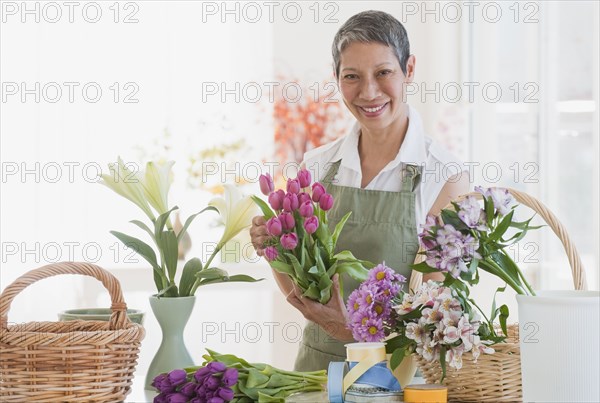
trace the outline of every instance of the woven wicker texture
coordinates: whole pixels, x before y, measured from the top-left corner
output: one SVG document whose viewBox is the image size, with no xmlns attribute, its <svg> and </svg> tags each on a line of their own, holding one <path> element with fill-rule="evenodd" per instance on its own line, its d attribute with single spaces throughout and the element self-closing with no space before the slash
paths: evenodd
<svg viewBox="0 0 600 403">
<path fill-rule="evenodd" d="M 7 287 L 0 296 L 0 402 L 110 402 L 123 401 L 130 391 L 140 346 L 145 333 L 142 326 L 131 322 L 126 314 L 126 307 L 118 280 L 107 271 L 93 264 L 74 262 L 61 262 L 33 270 L 20 277 Z M 14 298 L 24 289 L 39 280 L 61 274 L 77 274 L 90 276 L 100 280 L 111 296 L 113 312 L 110 321 L 31 322 L 23 324 L 8 324 L 8 313 Z"/>
<path fill-rule="evenodd" d="M 475 364 L 469 354 L 464 356 L 462 368 L 458 371 L 453 370 L 447 366 L 447 374 L 443 384 L 448 387 L 448 401 L 475 402 L 509 402 L 522 401 L 522 391 L 518 329 L 517 324 L 508 327 L 508 336 L 505 342 L 493 345 L 495 353 L 490 355 L 482 353 Z M 555 215 L 541 202 L 528 194 L 512 189 L 507 189 L 517 201 L 535 211 L 548 225 L 558 237 L 562 243 L 570 264 L 574 287 L 577 291 L 587 289 L 586 278 L 579 255 L 566 230 Z M 442 373 L 439 362 L 428 362 L 421 357 L 417 356 L 418 365 L 427 383 L 439 383 Z M 456 202 L 460 201 L 470 195 L 482 200 L 482 196 L 478 191 L 457 197 Z M 419 277 L 413 272 L 411 276 L 411 286 L 418 284 Z M 445 208 L 449 208 L 453 205 L 449 203 Z"/>
</svg>

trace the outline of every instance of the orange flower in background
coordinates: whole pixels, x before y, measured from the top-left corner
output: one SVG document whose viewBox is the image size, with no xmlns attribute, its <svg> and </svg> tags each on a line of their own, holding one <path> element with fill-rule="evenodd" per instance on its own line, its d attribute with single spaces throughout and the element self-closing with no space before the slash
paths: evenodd
<svg viewBox="0 0 600 403">
<path fill-rule="evenodd" d="M 304 153 L 339 137 L 345 133 L 348 121 L 345 116 L 340 101 L 332 96 L 332 90 L 324 90 L 332 87 L 323 82 L 318 91 L 314 85 L 304 86 L 296 80 L 287 80 L 288 83 L 295 82 L 302 91 L 302 96 L 297 99 L 287 99 L 281 94 L 275 99 L 274 108 L 275 140 L 275 150 L 278 160 L 283 164 L 291 162 L 300 163 L 303 159 Z"/>
</svg>

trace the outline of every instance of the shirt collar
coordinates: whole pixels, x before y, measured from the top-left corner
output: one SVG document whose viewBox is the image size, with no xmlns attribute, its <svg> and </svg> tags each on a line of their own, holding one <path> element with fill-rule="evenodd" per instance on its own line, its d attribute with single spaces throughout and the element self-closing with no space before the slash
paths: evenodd
<svg viewBox="0 0 600 403">
<path fill-rule="evenodd" d="M 408 105 L 408 117 L 409 121 L 406 134 L 397 156 L 381 170 L 386 171 L 393 169 L 402 163 L 410 165 L 415 165 L 422 166 L 426 163 L 425 138 L 422 120 L 417 110 Z M 346 136 L 334 158 L 333 161 L 342 160 L 341 165 L 357 172 L 361 172 L 360 159 L 358 149 L 358 145 L 360 133 L 360 125 L 357 121 Z"/>
</svg>

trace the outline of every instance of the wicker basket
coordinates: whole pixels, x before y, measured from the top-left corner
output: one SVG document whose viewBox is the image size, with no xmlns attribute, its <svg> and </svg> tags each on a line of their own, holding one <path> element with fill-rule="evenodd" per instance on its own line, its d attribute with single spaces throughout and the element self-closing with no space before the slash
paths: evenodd
<svg viewBox="0 0 600 403">
<path fill-rule="evenodd" d="M 458 371 L 448 368 L 443 384 L 448 387 L 448 401 L 475 402 L 507 402 L 522 401 L 522 391 L 518 326 L 515 324 L 508 327 L 508 336 L 505 342 L 493 345 L 495 354 L 482 354 L 475 364 L 470 356 L 464 356 L 462 368 Z M 579 255 L 563 226 L 552 212 L 538 200 L 524 193 L 512 189 L 508 189 L 518 202 L 529 207 L 540 215 L 562 242 L 570 263 L 574 287 L 577 291 L 587 289 L 586 279 Z M 417 363 L 427 383 L 439 383 L 442 373 L 439 362 L 429 362 L 416 355 Z M 413 271 L 411 278 L 411 285 L 417 285 L 423 280 Z M 482 197 L 481 193 L 471 193 L 458 197 L 457 202 L 469 196 Z"/>
<path fill-rule="evenodd" d="M 123 401 L 130 391 L 141 342 L 144 336 L 143 327 L 130 321 L 126 314 L 126 307 L 118 280 L 106 270 L 88 263 L 64 262 L 49 265 L 33 270 L 20 277 L 5 289 L 0 297 L 0 402 L 108 402 Z M 78 274 L 92 276 L 101 281 L 111 296 L 112 310 L 110 321 L 31 322 L 22 324 L 8 324 L 8 311 L 13 300 L 23 289 L 39 280 L 60 274 Z"/>
</svg>

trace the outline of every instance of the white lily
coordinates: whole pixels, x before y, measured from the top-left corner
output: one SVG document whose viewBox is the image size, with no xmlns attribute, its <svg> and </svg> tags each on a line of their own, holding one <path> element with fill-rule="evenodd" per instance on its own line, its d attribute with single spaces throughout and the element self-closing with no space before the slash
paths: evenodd
<svg viewBox="0 0 600 403">
<path fill-rule="evenodd" d="M 112 174 L 102 174 L 99 183 L 106 186 L 123 197 L 129 200 L 141 208 L 144 212 L 151 220 L 155 219 L 154 215 L 144 195 L 143 185 L 134 171 L 129 170 L 125 165 L 119 156 L 116 164 L 109 164 L 109 169 Z"/>
<path fill-rule="evenodd" d="M 175 162 L 171 161 L 161 164 L 151 161 L 146 163 L 146 168 L 143 179 L 141 178 L 145 197 L 152 207 L 157 211 L 159 215 L 168 211 L 168 193 L 172 181 L 171 174 L 171 169 Z"/>
<path fill-rule="evenodd" d="M 214 207 L 218 210 L 225 225 L 225 229 L 221 239 L 216 248 L 219 249 L 226 243 L 240 232 L 250 226 L 252 218 L 258 214 L 258 208 L 250 196 L 243 196 L 238 188 L 230 184 L 225 184 L 224 189 L 224 197 L 217 197 L 212 199 L 208 204 Z"/>
</svg>

